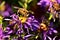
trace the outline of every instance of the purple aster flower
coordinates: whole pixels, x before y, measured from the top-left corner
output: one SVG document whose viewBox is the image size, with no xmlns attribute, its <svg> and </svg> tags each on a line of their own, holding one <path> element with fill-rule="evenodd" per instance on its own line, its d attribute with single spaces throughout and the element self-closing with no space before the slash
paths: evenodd
<svg viewBox="0 0 60 40">
<path fill-rule="evenodd" d="M 38 29 L 39 27 L 39 22 L 33 17 L 35 16 L 31 16 L 29 17 L 28 17 L 26 21 L 24 23 L 20 23 L 19 25 L 19 29 L 22 29 L 18 31 L 17 30 L 17 35 L 19 33 L 20 35 L 21 31 L 24 31 L 22 30 L 24 26 L 24 29 L 26 29 L 27 33 L 30 34 L 29 31 L 29 27 L 31 31 L 34 31 Z M 20 19 L 19 23 L 21 21 Z"/>
<path fill-rule="evenodd" d="M 36 4 L 39 5 L 43 5 L 41 6 L 45 5 L 49 5 L 50 4 L 50 0 L 41 0 L 41 1 Z"/>
<path fill-rule="evenodd" d="M 53 27 L 52 29 L 53 23 L 49 24 L 51 25 L 48 29 L 47 31 L 43 31 L 43 39 L 46 40 L 46 38 L 48 35 L 52 35 L 52 33 L 58 33 L 57 30 L 56 31 Z M 48 38 L 49 38 L 49 37 L 48 36 Z"/>
</svg>

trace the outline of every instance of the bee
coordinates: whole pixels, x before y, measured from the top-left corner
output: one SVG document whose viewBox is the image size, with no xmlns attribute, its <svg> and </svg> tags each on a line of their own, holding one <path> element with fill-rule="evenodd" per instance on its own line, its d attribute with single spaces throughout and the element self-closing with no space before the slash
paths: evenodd
<svg viewBox="0 0 60 40">
<path fill-rule="evenodd" d="M 18 9 L 17 14 L 20 14 L 26 17 L 29 16 L 30 13 L 33 14 L 35 13 L 31 11 L 28 11 L 28 10 L 24 8 L 15 7 L 13 8 Z"/>
<path fill-rule="evenodd" d="M 41 23 L 40 25 L 42 30 L 46 31 L 47 30 L 48 30 L 47 26 L 45 25 L 47 24 Z"/>
<path fill-rule="evenodd" d="M 41 22 L 39 29 L 38 27 L 38 32 L 42 31 L 40 30 L 47 31 L 48 31 L 48 28 L 46 24 L 42 23 Z"/>
<path fill-rule="evenodd" d="M 17 12 L 18 13 L 19 13 L 24 16 L 28 16 L 28 12 L 30 12 L 24 8 L 19 8 Z"/>
</svg>

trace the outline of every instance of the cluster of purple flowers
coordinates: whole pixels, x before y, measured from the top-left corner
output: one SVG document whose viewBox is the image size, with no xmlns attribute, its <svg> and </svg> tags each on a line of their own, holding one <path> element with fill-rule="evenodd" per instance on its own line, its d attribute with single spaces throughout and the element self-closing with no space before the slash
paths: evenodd
<svg viewBox="0 0 60 40">
<path fill-rule="evenodd" d="M 60 10 L 59 5 L 60 5 L 60 0 L 41 0 L 37 3 L 37 5 L 43 6 L 43 7 L 46 7 L 49 6 L 48 11 L 51 14 L 49 18 L 53 18 L 54 21 L 54 23 L 56 19 L 55 18 L 59 18 L 59 17 L 57 17 L 59 14 L 57 10 Z M 52 26 L 53 26 L 53 22 L 50 23 L 49 25 L 50 25 L 49 30 L 46 32 L 43 33 L 44 34 L 44 37 L 43 36 L 44 40 L 46 40 L 47 35 L 46 35 L 47 33 L 51 35 L 52 33 L 57 33 L 57 31 Z M 48 37 L 50 40 L 53 40 L 50 37 Z M 56 4 L 56 5 L 55 4 Z M 52 16 L 51 16 L 52 15 Z M 49 19 L 48 20 L 49 20 Z M 51 19 L 50 19 L 51 20 Z M 55 39 L 54 40 L 55 40 Z"/>
<path fill-rule="evenodd" d="M 24 33 L 24 29 L 26 30 L 26 33 L 30 35 L 30 33 L 29 33 L 29 27 L 31 31 L 35 31 L 38 30 L 38 27 L 39 27 L 39 22 L 35 19 L 34 16 L 28 17 L 25 23 L 21 23 L 21 21 L 18 19 L 18 16 L 14 14 L 11 16 L 12 18 L 11 21 L 13 22 L 7 26 L 5 32 L 6 32 L 5 36 L 10 35 L 15 33 L 16 35 L 18 35 L 20 38 L 22 33 Z M 25 36 L 24 36 L 24 39 L 25 39 Z M 17 25 L 16 27 L 15 25 Z M 13 29 L 11 27 L 13 27 Z M 23 29 L 23 28 L 25 28 Z M 31 35 L 31 36 L 33 36 Z M 14 28 L 15 27 L 15 28 Z M 20 36 L 19 35 L 20 35 Z M 29 36 L 28 37 L 29 37 Z"/>
<path fill-rule="evenodd" d="M 26 18 L 25 16 L 21 16 L 21 15 L 19 16 L 19 15 L 17 15 L 17 14 L 13 13 L 12 9 L 11 9 L 11 7 L 7 5 L 5 5 L 6 7 L 5 8 L 7 9 L 3 11 L 0 11 L 2 17 L 1 18 L 3 17 L 3 19 L 1 20 L 2 21 L 2 20 L 10 21 L 8 22 L 8 25 L 3 29 L 3 27 L 1 26 L 0 27 L 2 27 L 0 28 L 0 34 L 1 36 L 0 36 L 0 40 L 4 39 L 4 40 L 11 40 L 11 36 L 14 36 L 12 37 L 12 40 L 30 40 L 28 38 L 32 36 L 33 37 L 36 36 L 36 35 L 30 32 L 33 32 L 36 33 L 37 30 L 37 35 L 39 32 L 38 32 L 38 29 L 39 31 L 42 31 L 40 30 L 41 26 L 40 23 L 35 18 L 33 15 L 30 14 L 29 15 L 31 15 L 31 16 L 27 16 Z M 43 30 L 43 39 L 46 40 L 46 37 L 48 37 L 50 39 L 50 37 L 47 34 L 50 34 L 51 35 L 52 33 L 59 33 L 53 27 L 50 27 L 48 25 L 47 30 Z M 51 6 L 50 4 L 50 1 L 49 0 L 41 0 L 38 4 L 39 5 L 43 4 L 43 3 L 46 3 L 46 5 L 50 5 Z M 44 27 L 42 27 L 43 29 L 47 27 L 43 25 Z M 11 17 L 11 19 L 8 18 L 8 17 Z M 51 26 L 54 25 L 52 24 L 52 25 L 49 24 Z M 3 23 L 1 24 L 2 25 Z M 21 16 L 21 17 L 20 17 Z M 43 23 L 44 24 L 44 23 Z M 45 24 L 46 25 L 46 24 Z M 38 35 L 39 36 L 39 35 Z M 16 37 L 15 37 L 16 36 Z M 55 38 L 55 37 L 54 38 Z"/>
</svg>

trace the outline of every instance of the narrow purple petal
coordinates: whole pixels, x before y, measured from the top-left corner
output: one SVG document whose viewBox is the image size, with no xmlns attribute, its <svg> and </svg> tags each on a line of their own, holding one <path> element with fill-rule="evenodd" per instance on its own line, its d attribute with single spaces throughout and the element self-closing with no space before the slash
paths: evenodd
<svg viewBox="0 0 60 40">
<path fill-rule="evenodd" d="M 39 28 L 39 25 L 34 23 L 31 25 L 33 25 L 37 28 Z"/>
<path fill-rule="evenodd" d="M 5 28 L 8 30 L 10 30 L 10 28 L 8 27 Z"/>
<path fill-rule="evenodd" d="M 26 29 L 28 28 L 27 25 L 24 25 Z"/>
<path fill-rule="evenodd" d="M 5 35 L 7 36 L 3 36 L 3 38 L 7 38 L 8 37 L 9 39 L 10 35 Z"/>
<path fill-rule="evenodd" d="M 32 21 L 33 22 L 38 22 L 34 17 Z"/>
<path fill-rule="evenodd" d="M 25 36 L 24 35 L 24 39 L 30 37 L 35 35 L 30 34 Z"/>
<path fill-rule="evenodd" d="M 47 34 L 46 33 L 48 32 L 43 32 L 43 40 L 46 40 Z"/>
<path fill-rule="evenodd" d="M 47 36 L 49 40 L 52 40 L 52 38 L 48 36 Z"/>
<path fill-rule="evenodd" d="M 53 30 L 54 33 L 59 33 L 55 30 Z"/>
<path fill-rule="evenodd" d="M 54 40 L 56 40 L 56 36 L 57 37 L 56 35 L 53 39 Z"/>
<path fill-rule="evenodd" d="M 28 24 L 30 27 L 31 25 L 31 23 L 27 22 L 25 23 Z"/>
<path fill-rule="evenodd" d="M 12 30 L 7 33 L 10 34 L 13 32 L 13 31 Z"/>
</svg>

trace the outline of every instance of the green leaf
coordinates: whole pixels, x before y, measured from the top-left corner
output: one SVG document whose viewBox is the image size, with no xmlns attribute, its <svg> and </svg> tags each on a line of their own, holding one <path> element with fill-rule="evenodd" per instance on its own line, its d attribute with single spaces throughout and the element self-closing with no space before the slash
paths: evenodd
<svg viewBox="0 0 60 40">
<path fill-rule="evenodd" d="M 51 13 L 50 16 L 48 20 L 51 20 L 53 16 Z"/>
<path fill-rule="evenodd" d="M 27 9 L 27 3 L 24 3 L 24 8 Z"/>
<path fill-rule="evenodd" d="M 33 0 L 28 0 L 28 4 L 29 3 Z"/>
<path fill-rule="evenodd" d="M 0 5 L 1 7 L 5 5 L 5 1 L 3 1 Z"/>
<path fill-rule="evenodd" d="M 38 34 L 35 38 L 37 39 L 38 38 Z"/>
<path fill-rule="evenodd" d="M 24 7 L 23 3 L 19 1 L 18 2 L 21 7 Z"/>
<path fill-rule="evenodd" d="M 0 17 L 0 24 L 2 24 L 2 21 L 3 17 L 1 15 Z"/>
<path fill-rule="evenodd" d="M 2 20 L 0 20 L 0 24 L 2 24 Z"/>
<path fill-rule="evenodd" d="M 3 1 L 0 5 L 0 10 L 3 11 L 4 11 L 5 7 L 4 8 L 5 4 L 5 1 Z"/>
<path fill-rule="evenodd" d="M 29 2 L 27 1 L 29 0 L 25 0 L 25 3 Z"/>
</svg>

